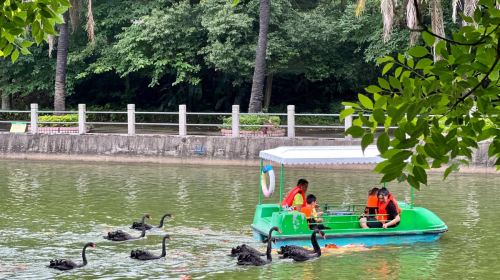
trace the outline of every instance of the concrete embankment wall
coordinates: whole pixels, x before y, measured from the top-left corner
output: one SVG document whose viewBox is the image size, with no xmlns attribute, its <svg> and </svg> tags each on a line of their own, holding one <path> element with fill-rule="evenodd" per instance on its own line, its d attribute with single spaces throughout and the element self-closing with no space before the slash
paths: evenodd
<svg viewBox="0 0 500 280">
<path fill-rule="evenodd" d="M 169 135 L 137 135 L 133 136 L 112 134 L 58 135 L 39 134 L 35 135 L 25 134 L 0 133 L 0 158 L 23 159 L 87 160 L 92 161 L 141 162 L 212 164 L 254 165 L 258 160 L 259 151 L 280 146 L 295 146 L 350 145 L 359 145 L 359 141 L 355 140 L 316 138 L 255 137 L 242 137 L 236 138 L 217 136 L 188 136 L 184 137 Z M 483 143 L 474 155 L 473 164 L 483 166 L 493 166 L 494 161 L 488 161 L 487 152 L 488 143 Z"/>
</svg>

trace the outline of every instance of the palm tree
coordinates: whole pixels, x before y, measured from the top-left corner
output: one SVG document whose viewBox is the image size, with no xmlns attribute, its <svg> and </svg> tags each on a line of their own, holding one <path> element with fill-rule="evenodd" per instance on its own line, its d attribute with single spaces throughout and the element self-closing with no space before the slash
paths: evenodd
<svg viewBox="0 0 500 280">
<path fill-rule="evenodd" d="M 444 29 L 442 3 L 442 0 L 406 0 L 401 4 L 406 7 L 406 12 L 407 26 L 411 29 L 419 29 L 419 20 L 417 13 L 418 10 L 423 11 L 420 7 L 425 3 L 429 4 L 430 10 L 432 32 L 440 36 L 444 36 Z M 397 2 L 396 0 L 381 0 L 381 12 L 383 16 L 383 37 L 385 42 L 389 39 L 392 28 L 394 15 L 396 10 Z M 456 23 L 456 18 L 457 10 L 462 9 L 467 16 L 472 15 L 477 5 L 478 0 L 452 0 L 453 14 L 453 19 Z M 366 0 L 358 0 L 356 10 L 356 15 L 359 15 L 364 9 Z M 410 41 L 413 45 L 418 38 L 419 34 L 418 32 L 411 32 Z M 435 60 L 439 60 L 439 57 L 435 55 Z M 436 45 L 439 40 L 436 40 Z"/>
<path fill-rule="evenodd" d="M 67 62 L 69 43 L 69 23 L 71 17 L 72 30 L 75 31 L 79 22 L 80 0 L 72 0 L 71 3 L 72 7 L 63 14 L 64 24 L 59 25 L 59 35 L 57 45 L 56 71 L 55 78 L 54 105 L 54 111 L 65 111 L 65 103 Z M 87 23 L 86 28 L 88 37 L 91 42 L 94 42 L 94 23 L 92 9 L 92 0 L 87 0 Z M 49 45 L 49 57 L 51 52 L 52 47 Z"/>
<path fill-rule="evenodd" d="M 260 0 L 259 13 L 259 30 L 258 41 L 256 51 L 255 65 L 252 84 L 251 95 L 250 99 L 248 113 L 257 113 L 262 111 L 263 91 L 265 77 L 266 71 L 266 61 L 267 39 L 269 23 L 270 13 L 270 4 L 269 0 Z"/>
<path fill-rule="evenodd" d="M 55 81 L 54 104 L 54 111 L 65 111 L 65 97 L 66 75 L 66 71 L 68 51 L 69 32 L 68 31 L 69 12 L 67 11 L 63 14 L 64 24 L 59 25 L 59 34 L 57 47 L 56 70 Z"/>
<path fill-rule="evenodd" d="M 11 108 L 10 95 L 8 94 L 2 94 L 0 91 L 1 99 L 1 109 L 4 110 L 10 110 Z"/>
</svg>

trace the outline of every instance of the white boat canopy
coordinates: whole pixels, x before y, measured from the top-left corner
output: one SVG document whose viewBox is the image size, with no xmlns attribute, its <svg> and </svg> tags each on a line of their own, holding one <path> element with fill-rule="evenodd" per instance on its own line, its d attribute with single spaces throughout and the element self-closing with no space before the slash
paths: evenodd
<svg viewBox="0 0 500 280">
<path fill-rule="evenodd" d="M 372 145 L 367 147 L 363 153 L 360 145 L 355 146 L 285 146 L 267 150 L 260 151 L 259 158 L 287 165 L 328 165 L 351 164 L 372 164 L 380 162 L 383 160 L 376 146 Z"/>
</svg>

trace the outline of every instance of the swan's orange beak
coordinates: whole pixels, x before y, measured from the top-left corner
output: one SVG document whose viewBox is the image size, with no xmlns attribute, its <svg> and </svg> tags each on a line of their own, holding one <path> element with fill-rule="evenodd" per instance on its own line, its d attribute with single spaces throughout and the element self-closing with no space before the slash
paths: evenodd
<svg viewBox="0 0 500 280">
<path fill-rule="evenodd" d="M 96 245 L 94 244 L 91 245 L 92 248 L 96 248 Z"/>
</svg>

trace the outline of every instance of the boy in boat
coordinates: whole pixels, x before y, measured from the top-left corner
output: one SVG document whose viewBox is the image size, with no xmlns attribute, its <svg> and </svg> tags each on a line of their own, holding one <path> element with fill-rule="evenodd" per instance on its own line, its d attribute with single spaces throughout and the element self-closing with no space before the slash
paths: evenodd
<svg viewBox="0 0 500 280">
<path fill-rule="evenodd" d="M 285 198 L 282 203 L 282 208 L 287 209 L 293 208 L 293 210 L 301 211 L 302 207 L 306 206 L 306 200 L 305 195 L 308 188 L 308 181 L 305 179 L 299 179 L 297 185 L 288 192 Z"/>
<path fill-rule="evenodd" d="M 324 213 L 322 212 L 318 212 L 317 209 L 319 207 L 317 203 L 317 199 L 314 194 L 309 194 L 307 197 L 306 201 L 307 203 L 305 207 L 302 207 L 302 212 L 305 214 L 309 224 L 309 228 L 312 230 L 317 229 L 323 230 L 325 229 L 329 229 L 331 228 L 325 226 L 322 224 L 323 220 L 320 216 Z"/>
<path fill-rule="evenodd" d="M 399 225 L 400 219 L 400 213 L 401 211 L 396 201 L 390 192 L 384 187 L 378 191 L 377 195 L 378 199 L 377 208 L 377 213 L 376 218 L 370 217 L 363 217 L 359 220 L 361 228 L 390 228 Z"/>
</svg>

